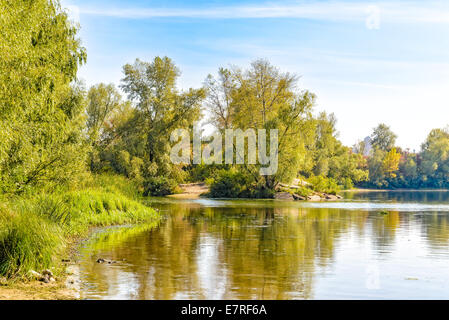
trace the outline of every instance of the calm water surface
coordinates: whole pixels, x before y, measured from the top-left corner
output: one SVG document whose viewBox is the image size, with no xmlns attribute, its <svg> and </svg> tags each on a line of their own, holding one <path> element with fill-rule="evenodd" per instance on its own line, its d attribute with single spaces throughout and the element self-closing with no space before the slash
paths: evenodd
<svg viewBox="0 0 449 320">
<path fill-rule="evenodd" d="M 348 199 L 341 202 L 306 203 L 274 201 L 170 200 L 153 200 L 150 205 L 160 208 L 165 218 L 155 227 L 147 226 L 108 229 L 98 233 L 82 247 L 80 257 L 81 298 L 92 299 L 449 299 L 449 192 L 375 192 L 344 195 Z M 113 264 L 97 264 L 97 258 L 115 260 Z M 382 210 L 389 210 L 389 215 L 378 214 Z"/>
</svg>

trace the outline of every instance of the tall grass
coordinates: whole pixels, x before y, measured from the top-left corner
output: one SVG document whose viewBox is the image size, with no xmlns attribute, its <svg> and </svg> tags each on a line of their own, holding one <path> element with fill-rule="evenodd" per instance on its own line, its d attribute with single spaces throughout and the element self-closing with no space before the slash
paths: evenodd
<svg viewBox="0 0 449 320">
<path fill-rule="evenodd" d="M 0 210 L 0 274 L 9 278 L 26 274 L 29 270 L 44 269 L 48 268 L 54 263 L 54 257 L 58 254 L 65 243 L 60 227 L 56 224 L 52 223 L 41 217 L 30 212 L 14 213 L 10 212 L 6 207 Z"/>
<path fill-rule="evenodd" d="M 95 188 L 100 189 L 107 192 L 120 193 L 127 197 L 131 199 L 137 199 L 141 197 L 144 191 L 142 185 L 121 175 L 107 174 L 100 174 L 98 175 L 93 175 L 91 179 L 87 180 L 83 187 L 77 189 L 88 189 Z"/>
<path fill-rule="evenodd" d="M 103 191 L 94 189 L 85 190 L 72 192 L 65 194 L 58 198 L 51 200 L 57 203 L 62 202 L 63 205 L 59 205 L 60 210 L 53 213 L 54 219 L 59 219 L 69 233 L 74 234 L 81 234 L 87 230 L 89 226 L 102 226 L 124 224 L 132 224 L 155 220 L 157 219 L 158 215 L 152 208 L 146 206 L 140 202 L 128 198 L 120 193 Z"/>
<path fill-rule="evenodd" d="M 98 177 L 97 183 L 91 183 L 89 188 L 81 190 L 75 190 L 50 194 L 39 194 L 31 196 L 5 199 L 0 209 L 0 275 L 11 278 L 25 275 L 30 270 L 42 270 L 52 266 L 66 245 L 66 239 L 76 236 L 86 236 L 90 227 L 129 224 L 157 221 L 159 216 L 156 211 L 137 200 L 139 196 L 138 189 L 130 182 L 118 177 Z"/>
</svg>

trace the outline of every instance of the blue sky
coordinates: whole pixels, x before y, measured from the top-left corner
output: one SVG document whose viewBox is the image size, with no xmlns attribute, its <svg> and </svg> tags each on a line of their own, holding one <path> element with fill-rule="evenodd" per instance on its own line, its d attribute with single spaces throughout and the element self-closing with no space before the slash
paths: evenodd
<svg viewBox="0 0 449 320">
<path fill-rule="evenodd" d="M 266 58 L 283 70 L 301 75 L 299 86 L 318 95 L 316 110 L 336 113 L 341 140 L 348 146 L 370 134 L 374 126 L 381 122 L 387 123 L 399 136 L 398 145 L 418 150 L 431 128 L 449 126 L 449 1 L 357 1 L 353 0 L 327 1 L 197 1 L 89 0 L 64 0 L 63 4 L 81 25 L 81 37 L 88 52 L 88 63 L 81 69 L 80 76 L 89 86 L 99 82 L 120 84 L 122 66 L 137 59 L 150 60 L 157 55 L 171 57 L 182 71 L 179 86 L 184 88 L 201 86 L 208 73 L 215 73 L 219 66 L 237 65 L 245 68 L 255 58 Z"/>
</svg>

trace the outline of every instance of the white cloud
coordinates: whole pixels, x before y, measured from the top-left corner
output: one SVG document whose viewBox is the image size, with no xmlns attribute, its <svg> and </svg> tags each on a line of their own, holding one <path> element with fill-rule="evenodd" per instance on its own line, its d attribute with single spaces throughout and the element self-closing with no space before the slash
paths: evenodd
<svg viewBox="0 0 449 320">
<path fill-rule="evenodd" d="M 449 7 L 446 2 L 437 1 L 415 2 L 394 1 L 372 2 L 362 2 L 356 3 L 348 1 L 329 1 L 325 2 L 311 3 L 305 2 L 281 5 L 267 4 L 255 6 L 245 6 L 241 5 L 222 7 L 198 8 L 107 8 L 81 7 L 81 14 L 105 16 L 135 19 L 168 18 L 178 17 L 184 18 L 219 19 L 260 18 L 298 18 L 337 21 L 364 21 L 369 29 L 377 29 L 380 25 L 380 19 L 392 22 L 414 22 L 437 23 L 449 23 Z"/>
</svg>

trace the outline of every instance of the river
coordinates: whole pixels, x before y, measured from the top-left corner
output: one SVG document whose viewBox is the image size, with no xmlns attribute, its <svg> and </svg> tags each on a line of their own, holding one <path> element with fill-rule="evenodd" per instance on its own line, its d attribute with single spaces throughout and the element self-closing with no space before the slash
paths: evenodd
<svg viewBox="0 0 449 320">
<path fill-rule="evenodd" d="M 79 253 L 80 295 L 81 299 L 449 299 L 449 192 L 441 191 L 421 192 L 366 192 L 345 194 L 346 200 L 335 202 L 298 202 L 267 200 L 192 200 L 152 199 L 149 204 L 161 210 L 164 219 L 156 226 L 146 226 L 111 228 L 100 231 L 82 246 Z M 114 263 L 96 263 L 99 257 Z"/>
</svg>

